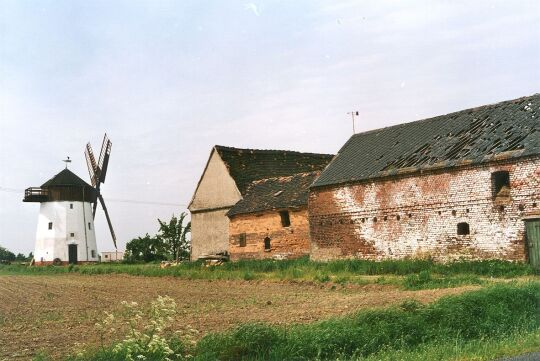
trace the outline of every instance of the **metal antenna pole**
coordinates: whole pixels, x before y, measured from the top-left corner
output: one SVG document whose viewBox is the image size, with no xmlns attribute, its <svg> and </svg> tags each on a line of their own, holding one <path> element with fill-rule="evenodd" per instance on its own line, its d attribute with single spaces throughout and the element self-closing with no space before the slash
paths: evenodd
<svg viewBox="0 0 540 361">
<path fill-rule="evenodd" d="M 358 116 L 359 114 L 359 112 L 357 111 L 352 111 L 346 114 L 351 114 L 352 120 L 353 135 L 354 134 L 356 134 L 355 127 L 355 115 Z"/>
</svg>

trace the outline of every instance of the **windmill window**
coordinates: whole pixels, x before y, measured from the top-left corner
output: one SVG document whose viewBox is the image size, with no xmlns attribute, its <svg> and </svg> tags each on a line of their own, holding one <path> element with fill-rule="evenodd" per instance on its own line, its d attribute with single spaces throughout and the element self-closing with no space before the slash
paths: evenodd
<svg viewBox="0 0 540 361">
<path fill-rule="evenodd" d="M 53 224 L 54 223 L 50 222 L 48 224 L 48 229 L 51 230 L 53 229 Z"/>
<path fill-rule="evenodd" d="M 282 227 L 288 227 L 291 225 L 289 213 L 288 211 L 280 211 L 279 214 L 280 214 Z"/>
<path fill-rule="evenodd" d="M 70 237 L 74 237 L 76 235 L 74 233 L 70 233 Z"/>
<path fill-rule="evenodd" d="M 510 186 L 510 175 L 508 171 L 498 171 L 491 174 L 493 195 L 494 198 L 500 196 L 509 196 Z"/>
<path fill-rule="evenodd" d="M 92 230 L 91 223 L 92 222 L 88 222 L 88 229 L 91 230 Z"/>
<path fill-rule="evenodd" d="M 460 235 L 469 235 L 470 233 L 470 227 L 468 223 L 464 222 L 460 223 L 458 223 L 457 228 L 457 234 Z"/>
<path fill-rule="evenodd" d="M 91 257 L 94 258 L 96 257 L 96 253 L 95 250 L 91 250 Z"/>
<path fill-rule="evenodd" d="M 241 233 L 239 237 L 239 246 L 242 247 L 246 247 L 246 233 Z"/>
<path fill-rule="evenodd" d="M 70 203 L 70 209 L 73 209 L 73 203 Z"/>
<path fill-rule="evenodd" d="M 270 251 L 271 249 L 271 241 L 269 237 L 266 237 L 264 240 L 264 247 L 265 251 Z"/>
</svg>

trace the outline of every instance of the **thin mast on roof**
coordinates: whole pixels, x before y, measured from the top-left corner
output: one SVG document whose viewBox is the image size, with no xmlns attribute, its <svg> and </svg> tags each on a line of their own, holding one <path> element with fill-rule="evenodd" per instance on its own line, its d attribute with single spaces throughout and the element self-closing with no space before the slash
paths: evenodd
<svg viewBox="0 0 540 361">
<path fill-rule="evenodd" d="M 350 111 L 352 112 L 348 112 L 347 114 L 351 114 L 352 120 L 353 135 L 354 134 L 356 134 L 355 129 L 355 116 L 359 116 L 359 111 Z"/>
<path fill-rule="evenodd" d="M 72 162 L 69 156 L 66 157 L 68 158 L 61 161 L 65 162 L 66 166 L 66 170 L 68 167 L 68 163 L 71 163 Z"/>
</svg>

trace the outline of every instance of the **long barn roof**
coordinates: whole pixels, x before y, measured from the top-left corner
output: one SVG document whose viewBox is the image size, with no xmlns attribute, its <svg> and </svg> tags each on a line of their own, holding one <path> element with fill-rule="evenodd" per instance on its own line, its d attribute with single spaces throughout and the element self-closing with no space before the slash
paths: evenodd
<svg viewBox="0 0 540 361">
<path fill-rule="evenodd" d="M 312 187 L 326 186 L 367 180 L 369 179 L 416 172 L 427 169 L 444 168 L 468 164 L 479 164 L 498 159 L 509 159 L 536 155 L 540 155 L 540 93 L 530 96 L 465 110 L 427 119 L 357 134 L 351 137 L 315 182 Z"/>
</svg>

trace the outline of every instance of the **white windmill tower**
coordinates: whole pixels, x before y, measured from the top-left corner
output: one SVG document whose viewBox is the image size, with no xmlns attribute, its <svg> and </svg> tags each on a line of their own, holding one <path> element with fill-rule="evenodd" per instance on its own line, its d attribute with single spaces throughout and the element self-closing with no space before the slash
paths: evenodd
<svg viewBox="0 0 540 361">
<path fill-rule="evenodd" d="M 99 184 L 104 182 L 111 148 L 112 144 L 105 135 L 99 163 L 95 165 L 94 172 L 97 176 L 92 178 L 92 182 L 97 181 L 98 187 L 92 187 L 66 167 L 70 159 L 65 160 L 66 168 L 39 187 L 32 187 L 25 190 L 24 202 L 39 202 L 40 206 L 34 255 L 34 259 L 37 265 L 95 262 L 99 261 L 94 226 L 94 217 L 98 198 L 104 209 L 116 247 L 115 237 L 103 199 L 99 192 Z M 86 154 L 92 151 L 88 143 Z"/>
</svg>

